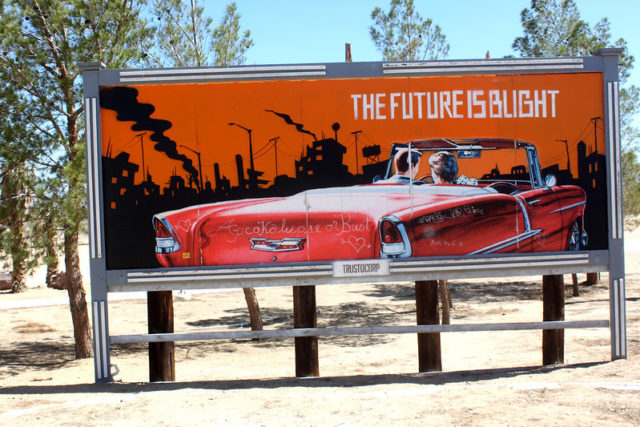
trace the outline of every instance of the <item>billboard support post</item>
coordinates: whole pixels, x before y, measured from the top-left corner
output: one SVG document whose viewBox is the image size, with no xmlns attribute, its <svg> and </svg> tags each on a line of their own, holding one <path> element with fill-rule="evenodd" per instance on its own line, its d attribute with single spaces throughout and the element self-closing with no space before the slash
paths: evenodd
<svg viewBox="0 0 640 427">
<path fill-rule="evenodd" d="M 565 295 L 563 275 L 543 275 L 543 321 L 564 321 L 565 315 L 564 305 Z M 564 329 L 543 329 L 542 339 L 543 365 L 547 365 L 560 364 L 564 363 Z"/>
<path fill-rule="evenodd" d="M 293 292 L 294 314 L 294 328 L 317 328 L 316 294 L 315 290 L 315 286 L 293 286 Z M 296 377 L 304 377 L 319 376 L 318 347 L 318 336 L 295 337 L 295 355 Z"/>
<path fill-rule="evenodd" d="M 438 280 L 428 280 L 426 281 L 415 281 L 416 311 L 417 325 L 438 325 L 440 319 L 438 305 Z M 418 348 L 419 372 L 442 371 L 440 336 L 440 332 L 434 333 L 418 333 Z"/>
<path fill-rule="evenodd" d="M 173 298 L 172 291 L 155 291 L 147 293 L 148 323 L 148 330 L 149 334 L 169 333 L 174 333 Z M 165 341 L 161 342 L 149 342 L 149 376 L 151 382 L 160 381 L 175 381 L 175 350 L 174 342 L 170 341 Z"/>
</svg>

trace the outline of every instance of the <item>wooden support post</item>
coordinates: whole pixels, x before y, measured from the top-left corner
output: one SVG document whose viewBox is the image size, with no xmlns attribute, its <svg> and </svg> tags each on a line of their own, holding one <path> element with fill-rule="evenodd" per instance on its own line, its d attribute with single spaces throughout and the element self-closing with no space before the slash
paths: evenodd
<svg viewBox="0 0 640 427">
<path fill-rule="evenodd" d="M 580 295 L 579 291 L 579 287 L 577 275 L 576 273 L 572 274 L 573 293 L 574 298 Z"/>
<path fill-rule="evenodd" d="M 294 328 L 317 328 L 316 302 L 315 286 L 293 286 L 294 316 Z M 318 349 L 318 337 L 295 337 L 295 343 L 296 377 L 302 377 L 319 376 Z"/>
<path fill-rule="evenodd" d="M 148 331 L 150 334 L 159 333 L 174 333 L 173 299 L 171 291 L 154 291 L 147 293 L 148 321 Z M 175 381 L 175 359 L 174 342 L 151 342 L 149 345 L 149 374 L 151 382 L 158 381 Z"/>
<path fill-rule="evenodd" d="M 593 273 L 587 273 L 586 275 L 586 279 L 585 284 L 588 285 L 596 285 L 599 279 L 599 273 L 595 272 Z"/>
<path fill-rule="evenodd" d="M 565 320 L 564 311 L 564 304 L 565 296 L 563 279 L 563 275 L 545 275 L 543 278 L 543 321 L 561 321 Z M 542 344 L 543 360 L 543 365 L 559 364 L 564 363 L 564 329 L 549 329 L 543 331 L 543 340 Z"/>
<path fill-rule="evenodd" d="M 439 324 L 438 295 L 438 280 L 431 280 L 427 281 L 415 281 L 416 306 L 417 324 L 420 325 Z M 440 333 L 418 333 L 418 348 L 419 372 L 442 371 L 441 354 Z"/>
</svg>

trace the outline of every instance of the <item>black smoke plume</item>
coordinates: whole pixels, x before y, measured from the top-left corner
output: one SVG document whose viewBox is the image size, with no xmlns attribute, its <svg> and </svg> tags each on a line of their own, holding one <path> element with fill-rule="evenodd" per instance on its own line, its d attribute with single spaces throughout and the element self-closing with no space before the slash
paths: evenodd
<svg viewBox="0 0 640 427">
<path fill-rule="evenodd" d="M 293 122 L 293 121 L 289 115 L 282 113 L 277 112 L 273 110 L 264 110 L 267 112 L 271 112 L 276 115 L 284 119 L 287 124 L 294 125 L 299 132 L 304 133 L 311 135 L 314 139 L 317 142 L 317 138 L 315 134 L 309 131 L 304 129 L 304 125 L 302 124 Z"/>
<path fill-rule="evenodd" d="M 100 106 L 117 112 L 117 119 L 120 121 L 129 121 L 136 122 L 130 127 L 134 131 L 148 131 L 152 132 L 150 139 L 155 142 L 154 148 L 158 151 L 165 153 L 170 158 L 182 162 L 182 166 L 185 171 L 189 173 L 194 182 L 198 185 L 198 171 L 193 165 L 192 160 L 183 154 L 178 153 L 176 142 L 162 134 L 173 126 L 169 120 L 153 119 L 150 117 L 155 110 L 154 106 L 150 104 L 139 103 L 137 100 L 138 91 L 131 87 L 115 87 L 106 87 L 100 89 Z M 143 171 L 143 175 L 147 172 Z"/>
</svg>

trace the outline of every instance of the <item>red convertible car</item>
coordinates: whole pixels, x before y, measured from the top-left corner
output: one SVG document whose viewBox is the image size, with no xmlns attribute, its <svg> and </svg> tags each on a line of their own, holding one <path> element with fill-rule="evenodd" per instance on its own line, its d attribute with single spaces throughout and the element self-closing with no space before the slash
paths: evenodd
<svg viewBox="0 0 640 427">
<path fill-rule="evenodd" d="M 195 206 L 154 216 L 157 258 L 164 267 L 197 266 L 386 258 L 428 257 L 430 256 L 578 250 L 587 243 L 583 223 L 586 198 L 584 190 L 574 185 L 558 186 L 552 174 L 543 179 L 535 146 L 529 143 L 505 139 L 478 138 L 467 140 L 432 139 L 393 145 L 386 178 L 391 177 L 395 153 L 410 150 L 424 156 L 439 152 L 452 153 L 459 171 L 468 176 L 460 176 L 451 184 L 434 183 L 428 161 L 420 161 L 419 173 L 406 184 L 386 179 L 367 185 L 309 190 L 292 196 L 232 201 Z"/>
</svg>

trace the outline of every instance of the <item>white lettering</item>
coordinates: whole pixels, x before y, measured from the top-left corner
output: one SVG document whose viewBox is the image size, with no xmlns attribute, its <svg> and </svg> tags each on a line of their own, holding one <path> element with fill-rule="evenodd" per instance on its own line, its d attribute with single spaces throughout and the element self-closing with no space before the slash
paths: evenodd
<svg viewBox="0 0 640 427">
<path fill-rule="evenodd" d="M 559 90 L 548 90 L 547 92 L 551 97 L 551 103 L 550 101 L 551 107 L 551 117 L 556 117 L 556 104 L 555 106 L 556 99 L 556 95 L 559 94 Z"/>
<path fill-rule="evenodd" d="M 379 120 L 384 119 L 386 119 L 386 115 L 385 115 L 380 111 L 385 108 L 386 104 L 382 101 L 386 96 L 386 94 L 382 93 L 378 93 L 375 98 L 376 100 L 376 114 L 375 118 Z"/>
<path fill-rule="evenodd" d="M 534 95 L 535 117 L 540 117 L 539 107 L 542 107 L 542 117 L 547 117 L 546 95 L 546 91 L 545 90 L 539 91 L 535 90 Z M 539 95 L 540 92 L 540 97 Z"/>
<path fill-rule="evenodd" d="M 486 102 L 477 98 L 484 95 L 484 91 L 480 90 L 475 90 L 470 93 L 472 93 L 472 101 L 473 107 L 480 107 L 480 112 L 474 113 L 468 117 L 479 118 L 486 118 Z"/>
<path fill-rule="evenodd" d="M 351 97 L 353 99 L 354 119 L 357 120 L 358 118 L 358 100 L 363 96 L 359 94 L 352 94 Z"/>
<path fill-rule="evenodd" d="M 391 108 L 390 115 L 391 119 L 395 119 L 395 110 L 399 105 L 398 101 L 397 103 L 397 98 L 398 98 L 402 95 L 399 93 L 391 93 L 390 96 L 390 110 Z M 404 99 L 404 93 L 403 95 L 402 93 L 403 97 Z"/>
<path fill-rule="evenodd" d="M 533 102 L 531 101 L 530 92 L 529 90 L 520 90 L 518 94 L 518 106 L 519 104 L 520 117 L 533 117 Z M 528 107 L 528 112 L 525 112 L 525 106 Z"/>
<path fill-rule="evenodd" d="M 425 92 L 415 92 L 414 91 L 413 96 L 417 98 L 418 114 L 418 118 L 422 120 L 423 115 L 422 102 L 423 97 L 426 95 Z"/>
<path fill-rule="evenodd" d="M 374 109 L 374 94 L 370 94 L 369 102 L 367 102 L 367 94 L 363 95 L 363 119 L 366 120 L 370 117 L 373 119 L 374 117 L 373 113 Z"/>
<path fill-rule="evenodd" d="M 413 108 L 412 95 L 411 93 L 407 94 L 403 92 L 402 95 L 402 115 L 403 119 L 412 119 L 413 117 Z M 407 110 L 407 106 L 408 104 L 408 108 Z"/>
<path fill-rule="evenodd" d="M 463 114 L 458 113 L 458 107 L 462 106 L 464 102 L 460 99 L 463 95 L 463 91 L 461 90 L 457 90 L 453 91 L 453 117 L 456 118 L 464 118 Z"/>
<path fill-rule="evenodd" d="M 491 118 L 502 118 L 502 104 L 500 101 L 500 90 L 490 90 L 489 93 L 490 103 L 489 114 Z M 494 112 L 494 107 L 498 110 Z"/>
</svg>

